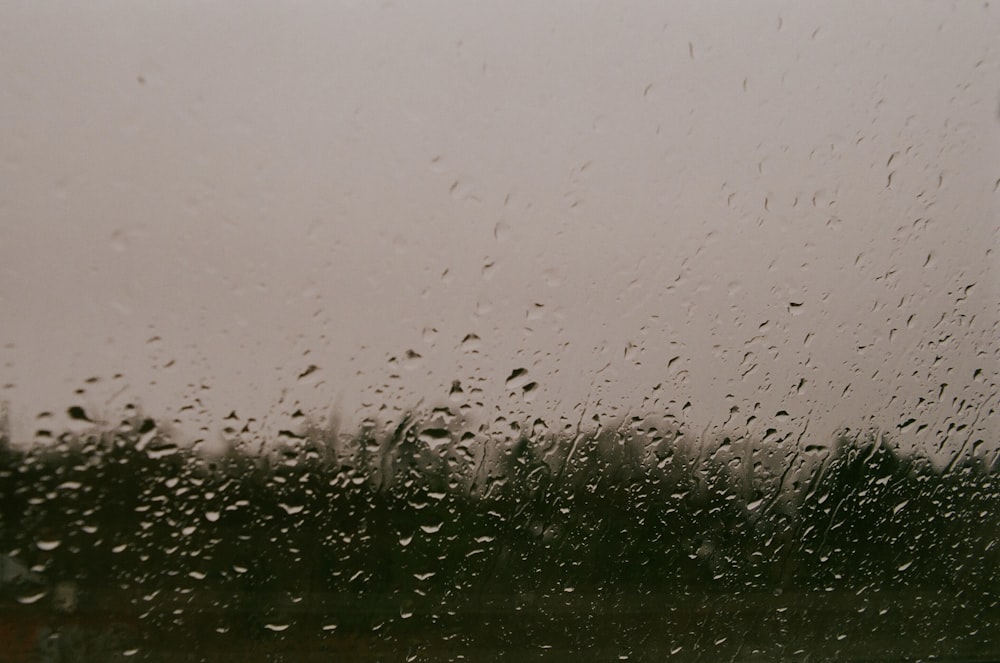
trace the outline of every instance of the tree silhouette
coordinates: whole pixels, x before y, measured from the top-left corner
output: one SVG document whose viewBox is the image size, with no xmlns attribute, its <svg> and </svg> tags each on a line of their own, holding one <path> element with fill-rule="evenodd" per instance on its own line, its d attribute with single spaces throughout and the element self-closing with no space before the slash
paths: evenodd
<svg viewBox="0 0 1000 663">
<path fill-rule="evenodd" d="M 696 441 L 682 430 L 633 418 L 614 426 L 559 437 L 540 426 L 516 426 L 498 439 L 413 413 L 382 429 L 368 422 L 352 436 L 308 421 L 262 448 L 245 431 L 231 431 L 228 445 L 214 456 L 175 444 L 169 428 L 135 410 L 118 425 L 61 433 L 48 446 L 14 447 L 4 426 L 0 434 L 0 544 L 4 553 L 39 571 L 50 588 L 68 579 L 80 585 L 80 614 L 111 615 L 111 623 L 131 624 L 136 638 L 168 635 L 177 646 L 288 647 L 284 627 L 342 643 L 376 637 L 388 647 L 436 632 L 438 646 L 512 646 L 520 640 L 601 645 L 602 628 L 657 648 L 669 632 L 737 629 L 752 622 L 791 634 L 791 615 L 761 612 L 761 597 L 797 596 L 808 616 L 841 604 L 853 609 L 869 595 L 921 596 L 952 607 L 952 616 L 923 629 L 928 634 L 967 633 L 962 610 L 975 610 L 984 642 L 997 643 L 1000 572 L 1000 497 L 996 467 L 970 456 L 943 470 L 916 454 L 902 455 L 887 435 L 843 433 L 807 466 L 793 449 L 777 470 L 756 458 L 775 451 L 759 441 L 737 438 Z M 4 587 L 8 609 L 27 610 L 18 587 Z M 723 605 L 733 624 L 716 624 L 711 605 Z M 855 629 L 874 628 L 862 609 Z M 795 628 L 819 628 L 813 620 Z"/>
</svg>

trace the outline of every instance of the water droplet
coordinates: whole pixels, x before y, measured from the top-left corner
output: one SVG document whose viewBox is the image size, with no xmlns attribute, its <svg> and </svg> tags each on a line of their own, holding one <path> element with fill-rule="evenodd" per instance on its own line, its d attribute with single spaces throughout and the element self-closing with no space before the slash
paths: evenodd
<svg viewBox="0 0 1000 663">
<path fill-rule="evenodd" d="M 403 368 L 408 371 L 415 371 L 421 364 L 424 358 L 420 354 L 409 348 L 405 353 L 403 362 L 402 363 Z"/>
<path fill-rule="evenodd" d="M 515 390 L 520 389 L 528 383 L 528 370 L 524 368 L 518 368 L 513 370 L 511 374 L 506 378 L 505 385 L 508 390 Z"/>
<path fill-rule="evenodd" d="M 52 551 L 58 548 L 62 544 L 61 540 L 54 539 L 52 540 L 40 540 L 36 542 L 37 548 L 42 551 Z"/>
<path fill-rule="evenodd" d="M 20 596 L 17 597 L 17 602 L 24 605 L 29 605 L 33 604 L 37 602 L 46 596 L 47 592 L 43 590 L 39 592 Z"/>
<path fill-rule="evenodd" d="M 477 335 L 473 333 L 469 333 L 461 340 L 460 348 L 463 352 L 470 353 L 475 353 L 479 352 L 481 345 L 481 338 Z"/>
<path fill-rule="evenodd" d="M 511 229 L 509 224 L 504 221 L 498 221 L 494 227 L 494 238 L 500 242 L 505 242 L 510 239 Z"/>
<path fill-rule="evenodd" d="M 93 423 L 92 421 L 81 406 L 73 406 L 67 409 L 67 413 L 71 420 Z"/>
<path fill-rule="evenodd" d="M 418 439 L 425 444 L 432 450 L 436 450 L 440 447 L 445 446 L 451 442 L 451 435 L 448 430 L 441 428 L 429 428 L 421 431 L 418 436 Z"/>
<path fill-rule="evenodd" d="M 319 367 L 314 364 L 310 364 L 306 369 L 297 376 L 297 380 L 302 380 L 312 375 L 319 370 Z"/>
</svg>

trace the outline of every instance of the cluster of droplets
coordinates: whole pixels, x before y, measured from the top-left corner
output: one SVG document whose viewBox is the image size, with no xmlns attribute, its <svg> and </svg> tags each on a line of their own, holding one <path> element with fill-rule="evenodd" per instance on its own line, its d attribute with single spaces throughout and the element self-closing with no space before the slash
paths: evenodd
<svg viewBox="0 0 1000 663">
<path fill-rule="evenodd" d="M 367 422 L 351 433 L 304 421 L 263 446 L 232 416 L 224 450 L 200 450 L 173 443 L 169 430 L 136 411 L 118 426 L 52 433 L 52 444 L 24 450 L 3 446 L 3 552 L 19 575 L 12 600 L 24 610 L 101 611 L 122 628 L 115 646 L 124 652 L 163 647 L 148 634 L 171 632 L 178 646 L 238 647 L 243 638 L 260 647 L 323 647 L 345 652 L 360 641 L 380 651 L 452 652 L 523 646 L 534 652 L 596 647 L 622 654 L 641 636 L 646 652 L 733 653 L 746 644 L 762 652 L 790 652 L 810 644 L 802 636 L 829 638 L 830 651 L 850 652 L 905 626 L 913 610 L 893 607 L 900 592 L 917 594 L 955 614 L 926 633 L 907 632 L 930 647 L 933 633 L 953 633 L 953 647 L 973 641 L 994 618 L 999 494 L 995 467 L 969 456 L 944 471 L 922 456 L 902 454 L 886 436 L 844 435 L 828 442 L 785 448 L 769 426 L 755 436 L 692 435 L 668 417 L 634 416 L 615 422 L 598 416 L 553 428 L 540 418 L 518 423 L 503 416 L 476 426 L 448 406 L 389 423 Z M 844 608 L 838 634 L 820 634 L 803 616 L 833 600 Z M 782 635 L 769 644 L 755 640 L 750 624 L 760 622 Z M 715 636 L 709 650 L 691 616 L 711 624 Z M 527 385 L 525 372 L 511 371 L 515 389 Z M 66 415 L 81 423 L 91 418 L 76 406 Z M 960 626 L 974 612 L 979 628 Z"/>
</svg>

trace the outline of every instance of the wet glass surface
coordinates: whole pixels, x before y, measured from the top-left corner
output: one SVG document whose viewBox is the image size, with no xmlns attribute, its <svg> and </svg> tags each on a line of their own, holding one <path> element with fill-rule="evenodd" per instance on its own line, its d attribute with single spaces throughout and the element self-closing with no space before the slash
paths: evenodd
<svg viewBox="0 0 1000 663">
<path fill-rule="evenodd" d="M 154 661 L 1000 661 L 1000 164 L 1000 12 L 994 3 L 691 3 L 499 4 L 171 2 L 104 0 L 79 6 L 0 1 L 0 662 Z"/>
<path fill-rule="evenodd" d="M 998 466 L 971 459 L 937 469 L 923 457 L 898 452 L 890 437 L 845 433 L 830 444 L 780 456 L 756 439 L 695 440 L 668 423 L 635 417 L 605 430 L 566 435 L 548 432 L 541 422 L 500 437 L 471 433 L 439 411 L 436 420 L 405 419 L 394 426 L 348 434 L 308 424 L 261 452 L 235 432 L 226 450 L 207 454 L 176 446 L 152 419 L 135 416 L 114 427 L 62 434 L 42 449 L 3 451 L 4 636 L 22 660 L 218 660 L 234 656 L 244 660 L 456 660 L 470 658 L 549 660 L 570 655 L 596 660 L 988 660 L 1000 650 Z"/>
</svg>

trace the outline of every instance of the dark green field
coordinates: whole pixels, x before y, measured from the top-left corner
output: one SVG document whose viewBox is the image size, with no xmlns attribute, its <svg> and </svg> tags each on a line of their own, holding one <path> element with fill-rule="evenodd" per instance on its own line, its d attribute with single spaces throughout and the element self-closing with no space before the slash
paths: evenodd
<svg viewBox="0 0 1000 663">
<path fill-rule="evenodd" d="M 309 425 L 261 444 L 232 430 L 226 452 L 210 456 L 177 444 L 154 420 L 135 415 L 120 424 L 76 433 L 48 432 L 49 442 L 22 450 L 4 439 L 0 453 L 0 546 L 5 566 L 0 611 L 0 660 L 93 661 L 549 660 L 816 661 L 1000 660 L 1000 494 L 997 462 L 967 455 L 942 468 L 917 455 L 900 454 L 890 437 L 845 433 L 835 440 L 775 444 L 745 439 L 694 442 L 682 432 L 635 418 L 612 430 L 574 434 L 518 434 L 483 438 L 410 419 L 384 429 L 369 427 L 349 435 Z"/>
</svg>

